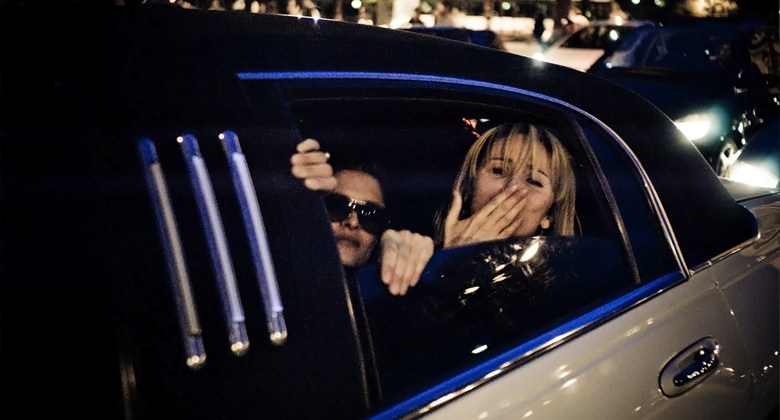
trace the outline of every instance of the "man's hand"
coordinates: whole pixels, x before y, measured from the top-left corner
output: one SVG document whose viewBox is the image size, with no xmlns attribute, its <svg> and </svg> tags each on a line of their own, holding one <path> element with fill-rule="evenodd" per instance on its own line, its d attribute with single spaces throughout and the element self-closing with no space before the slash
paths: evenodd
<svg viewBox="0 0 780 420">
<path fill-rule="evenodd" d="M 386 230 L 380 239 L 381 253 L 381 277 L 392 295 L 404 295 L 409 288 L 416 285 L 424 268 L 433 254 L 434 245 L 432 238 L 405 230 L 400 231 Z"/>
<path fill-rule="evenodd" d="M 452 205 L 445 220 L 443 248 L 449 248 L 481 242 L 509 238 L 522 223 L 523 219 L 518 216 L 525 206 L 525 198 L 528 193 L 527 189 L 515 186 L 511 186 L 503 190 L 492 199 L 481 209 L 466 219 L 459 220 L 462 204 L 462 197 L 458 191 L 454 191 Z"/>
<path fill-rule="evenodd" d="M 303 180 L 306 187 L 312 190 L 332 191 L 336 188 L 337 182 L 331 166 L 327 161 L 330 157 L 328 153 L 320 151 L 320 145 L 315 139 L 307 139 L 296 146 L 297 153 L 291 157 L 292 170 L 292 174 L 296 177 Z"/>
</svg>

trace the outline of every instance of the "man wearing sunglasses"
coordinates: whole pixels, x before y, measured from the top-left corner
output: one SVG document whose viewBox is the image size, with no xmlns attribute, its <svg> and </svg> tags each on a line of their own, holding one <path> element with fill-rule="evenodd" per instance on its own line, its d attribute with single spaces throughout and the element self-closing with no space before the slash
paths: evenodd
<svg viewBox="0 0 780 420">
<path fill-rule="evenodd" d="M 416 284 L 433 251 L 433 242 L 431 238 L 405 230 L 398 231 L 387 228 L 389 220 L 380 183 L 376 177 L 362 170 L 343 170 L 334 174 L 331 166 L 327 161 L 330 155 L 319 150 L 319 142 L 309 138 L 297 146 L 297 152 L 291 159 L 293 175 L 303 180 L 308 189 L 330 192 L 324 198 L 342 264 L 346 267 L 358 268 L 366 264 L 378 243 L 382 280 L 393 295 L 404 295 L 408 289 Z"/>
</svg>

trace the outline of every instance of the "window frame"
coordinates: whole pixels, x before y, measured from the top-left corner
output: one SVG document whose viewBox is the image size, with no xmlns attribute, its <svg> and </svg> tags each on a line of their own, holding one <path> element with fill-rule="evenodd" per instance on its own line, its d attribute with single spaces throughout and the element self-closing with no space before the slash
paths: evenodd
<svg viewBox="0 0 780 420">
<path fill-rule="evenodd" d="M 397 418 L 403 416 L 415 418 L 507 372 L 628 310 L 661 293 L 671 287 L 687 280 L 691 275 L 663 206 L 652 182 L 633 151 L 616 133 L 597 118 L 579 107 L 549 96 L 510 86 L 460 78 L 415 74 L 372 72 L 330 72 L 303 71 L 299 72 L 256 72 L 238 73 L 241 82 L 263 81 L 277 83 L 281 88 L 303 86 L 354 87 L 422 87 L 454 90 L 471 93 L 496 96 L 536 104 L 562 111 L 569 116 L 569 122 L 576 130 L 585 150 L 593 153 L 577 121 L 580 117 L 599 128 L 606 141 L 614 143 L 634 170 L 631 176 L 638 177 L 655 218 L 655 222 L 661 230 L 678 269 L 643 284 L 623 295 L 585 314 L 547 331 L 504 353 L 448 379 L 402 402 L 390 407 L 374 407 L 380 410 L 371 419 Z M 606 194 L 611 197 L 611 189 L 606 185 L 603 172 L 597 164 L 598 160 L 593 154 L 593 164 Z M 622 220 L 612 197 L 609 201 L 609 205 L 622 230 L 621 235 L 627 241 Z"/>
</svg>

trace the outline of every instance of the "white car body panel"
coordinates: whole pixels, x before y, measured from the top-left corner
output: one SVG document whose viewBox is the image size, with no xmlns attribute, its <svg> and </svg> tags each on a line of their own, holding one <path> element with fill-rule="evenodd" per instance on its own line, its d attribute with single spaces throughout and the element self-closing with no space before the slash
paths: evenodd
<svg viewBox="0 0 780 420">
<path fill-rule="evenodd" d="M 604 50 L 598 49 L 560 48 L 553 46 L 544 53 L 544 61 L 551 63 L 568 67 L 584 72 L 588 70 L 604 53 Z"/>
<path fill-rule="evenodd" d="M 429 414 L 425 419 L 557 419 L 566 418 L 589 419 L 710 419 L 765 418 L 771 409 L 765 402 L 778 393 L 778 333 L 780 326 L 777 297 L 780 293 L 780 250 L 776 244 L 780 225 L 780 202 L 763 205 L 758 199 L 752 209 L 757 218 L 762 236 L 755 243 L 708 266 L 701 267 L 689 280 L 667 290 L 593 330 L 465 394 Z M 687 392 L 675 397 L 666 397 L 659 387 L 659 375 L 667 363 L 685 348 L 704 337 L 713 337 L 721 346 L 720 363 L 715 372 Z M 761 356 L 753 361 L 748 354 Z"/>
<path fill-rule="evenodd" d="M 780 330 L 780 317 L 777 312 L 778 298 L 780 294 L 780 251 L 777 246 L 780 229 L 780 203 L 772 203 L 751 209 L 756 216 L 762 235 L 757 242 L 739 253 L 731 256 L 712 267 L 711 271 L 734 313 L 740 329 L 747 354 L 755 360 L 750 360 L 751 370 L 755 372 L 756 390 L 756 399 L 761 400 L 768 396 L 776 396 L 780 392 L 778 368 L 780 345 L 776 339 Z M 751 408 L 750 413 L 746 418 L 764 418 L 766 407 L 758 405 Z"/>
<path fill-rule="evenodd" d="M 737 326 L 722 295 L 716 286 L 711 270 L 704 270 L 686 282 L 669 290 L 588 333 L 551 351 L 502 377 L 498 378 L 431 413 L 426 419 L 481 419 L 570 418 L 598 420 L 636 418 L 649 419 L 740 418 L 746 412 L 754 387 Z M 722 347 L 720 364 L 716 372 L 685 394 L 672 398 L 665 397 L 659 388 L 659 375 L 665 364 L 686 347 L 707 336 L 714 337 Z"/>
</svg>

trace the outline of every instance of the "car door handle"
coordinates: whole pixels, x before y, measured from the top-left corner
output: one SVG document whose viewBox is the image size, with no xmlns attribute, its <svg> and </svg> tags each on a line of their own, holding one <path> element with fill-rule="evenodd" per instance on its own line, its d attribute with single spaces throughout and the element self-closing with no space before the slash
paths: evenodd
<svg viewBox="0 0 780 420">
<path fill-rule="evenodd" d="M 157 221 L 158 229 L 163 247 L 168 268 L 169 276 L 186 354 L 186 365 L 193 369 L 200 369 L 206 361 L 206 355 L 198 313 L 188 273 L 181 240 L 167 185 L 154 143 L 149 138 L 142 138 L 138 144 L 149 194 Z"/>
<path fill-rule="evenodd" d="M 716 371 L 719 364 L 720 346 L 714 338 L 707 337 L 688 347 L 668 362 L 661 372 L 659 383 L 662 392 L 669 397 L 675 397 L 688 391 Z"/>
<path fill-rule="evenodd" d="M 242 151 L 237 135 L 231 131 L 226 131 L 218 135 L 223 145 L 231 172 L 235 190 L 238 197 L 258 281 L 265 310 L 270 341 L 276 345 L 281 345 L 286 341 L 288 332 L 283 311 L 283 307 L 267 236 L 250 172 L 248 168 L 246 158 Z"/>
<path fill-rule="evenodd" d="M 717 367 L 719 360 L 715 352 L 715 349 L 707 348 L 701 348 L 698 352 L 694 359 L 696 361 L 674 377 L 673 381 L 674 385 L 680 387 L 687 384 L 701 375 L 707 374 L 713 368 Z"/>
<path fill-rule="evenodd" d="M 204 159 L 200 152 L 198 141 L 193 135 L 185 134 L 176 139 L 180 144 L 190 177 L 194 195 L 198 207 L 208 246 L 223 308 L 224 315 L 231 351 L 236 355 L 240 356 L 248 352 L 249 344 L 245 317 L 225 231 L 214 191 Z"/>
</svg>

